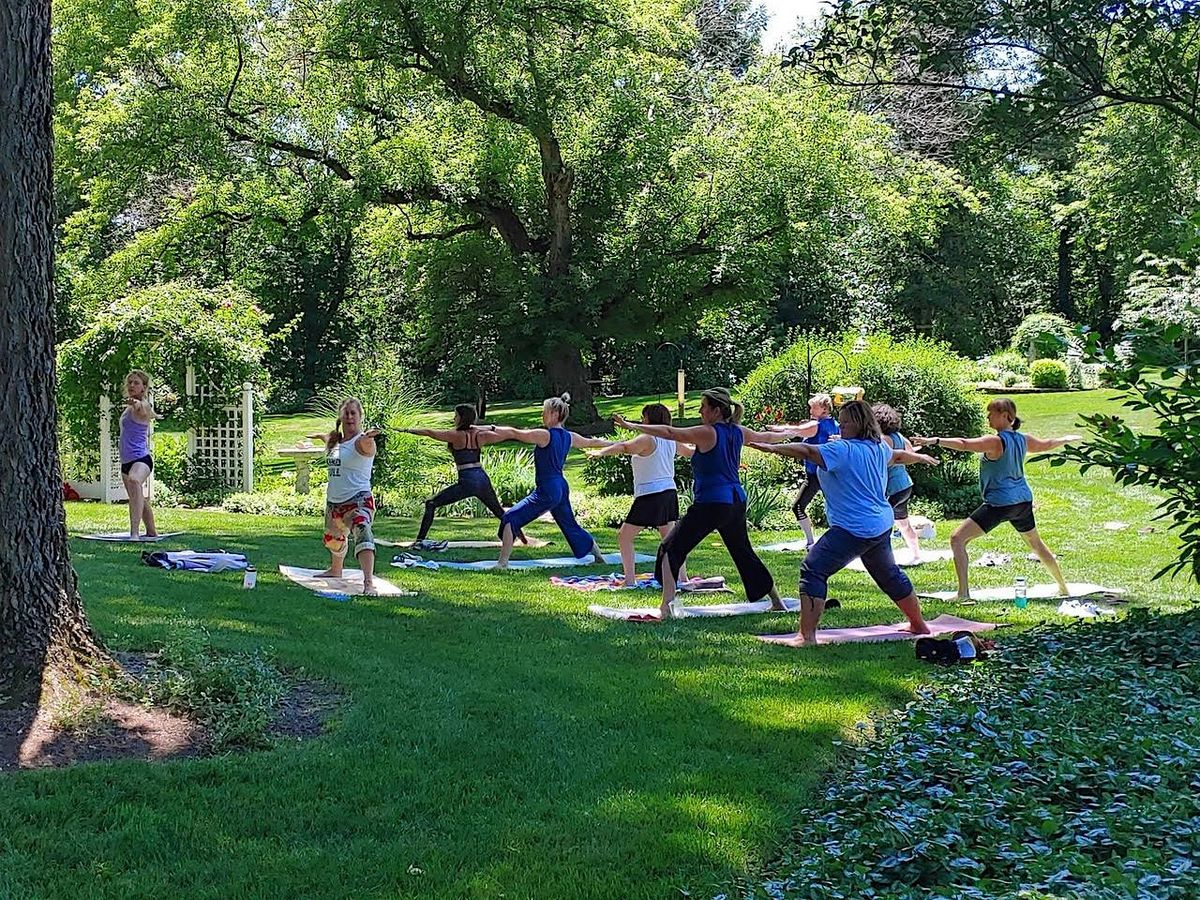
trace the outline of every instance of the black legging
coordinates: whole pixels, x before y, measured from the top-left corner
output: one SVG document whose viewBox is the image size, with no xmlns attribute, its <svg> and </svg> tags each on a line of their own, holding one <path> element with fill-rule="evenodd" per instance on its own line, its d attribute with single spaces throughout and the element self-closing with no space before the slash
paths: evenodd
<svg viewBox="0 0 1200 900">
<path fill-rule="evenodd" d="M 820 484 L 816 473 L 807 473 L 806 480 L 791 508 L 798 522 L 808 519 L 807 508 L 820 490 Z"/>
<path fill-rule="evenodd" d="M 663 561 L 664 555 L 677 582 L 680 569 L 690 553 L 706 536 L 714 531 L 718 532 L 733 559 L 749 600 L 756 601 L 769 595 L 774 586 L 773 578 L 766 566 L 754 552 L 748 535 L 745 503 L 739 500 L 733 503 L 693 503 L 667 538 L 660 544 L 655 571 L 657 580 L 663 581 Z"/>
<path fill-rule="evenodd" d="M 489 477 L 481 467 L 458 470 L 458 482 L 443 490 L 425 502 L 424 514 L 416 540 L 420 541 L 425 539 L 431 527 L 437 509 L 471 497 L 479 499 L 488 510 L 499 519 L 504 516 L 504 508 L 500 503 Z M 524 542 L 526 537 L 519 530 L 516 537 Z"/>
</svg>

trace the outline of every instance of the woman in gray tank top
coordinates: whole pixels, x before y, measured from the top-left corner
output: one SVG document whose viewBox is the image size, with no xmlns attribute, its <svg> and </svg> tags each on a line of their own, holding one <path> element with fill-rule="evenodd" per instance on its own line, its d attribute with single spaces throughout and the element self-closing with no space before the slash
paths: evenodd
<svg viewBox="0 0 1200 900">
<path fill-rule="evenodd" d="M 121 476 L 129 501 L 130 538 L 138 538 L 141 524 L 145 523 L 145 537 L 157 536 L 154 514 L 144 490 L 153 468 L 149 434 L 155 414 L 148 395 L 149 377 L 143 370 L 133 370 L 126 375 L 123 386 L 125 408 L 120 418 L 119 452 Z"/>
<path fill-rule="evenodd" d="M 637 535 L 646 528 L 656 528 L 663 540 L 669 535 L 679 517 L 678 493 L 674 475 L 675 455 L 690 458 L 695 450 L 692 446 L 644 434 L 625 441 L 609 443 L 606 447 L 585 451 L 592 457 L 629 454 L 634 471 L 634 502 L 618 532 L 625 587 L 637 587 L 634 544 Z M 655 403 L 643 407 L 641 418 L 643 424 L 672 425 L 670 410 L 663 404 Z M 680 581 L 687 580 L 681 566 Z"/>
</svg>

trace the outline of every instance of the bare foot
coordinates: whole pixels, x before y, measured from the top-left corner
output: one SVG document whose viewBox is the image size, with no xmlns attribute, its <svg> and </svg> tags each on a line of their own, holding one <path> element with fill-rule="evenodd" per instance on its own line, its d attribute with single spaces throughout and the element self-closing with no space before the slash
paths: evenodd
<svg viewBox="0 0 1200 900">
<path fill-rule="evenodd" d="M 365 584 L 362 592 L 363 596 L 378 596 L 378 591 L 372 582 L 368 584 Z"/>
<path fill-rule="evenodd" d="M 144 535 L 144 537 L 158 537 L 159 533 L 156 531 L 150 532 L 152 531 L 147 531 Z"/>
<path fill-rule="evenodd" d="M 343 571 L 330 568 L 319 573 L 314 577 L 325 578 L 330 578 L 341 579 L 343 576 Z"/>
<path fill-rule="evenodd" d="M 795 639 L 798 644 L 803 647 L 813 646 L 817 646 L 817 640 L 815 632 L 810 636 L 798 632 Z"/>
<path fill-rule="evenodd" d="M 923 621 L 919 623 L 909 622 L 898 626 L 898 630 L 905 631 L 914 634 L 930 634 L 931 630 L 926 623 Z"/>
</svg>

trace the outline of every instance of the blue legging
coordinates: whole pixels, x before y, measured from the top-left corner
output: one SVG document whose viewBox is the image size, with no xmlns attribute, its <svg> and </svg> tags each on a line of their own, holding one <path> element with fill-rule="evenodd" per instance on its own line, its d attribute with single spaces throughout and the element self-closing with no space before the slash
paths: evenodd
<svg viewBox="0 0 1200 900">
<path fill-rule="evenodd" d="M 825 599 L 828 594 L 827 585 L 828 579 L 842 569 L 856 557 L 861 559 L 865 569 L 879 587 L 894 601 L 902 600 L 913 592 L 913 584 L 895 562 L 891 544 L 892 526 L 881 534 L 870 538 L 859 537 L 839 526 L 831 526 L 808 553 L 801 567 L 800 590 L 812 598 Z"/>
<path fill-rule="evenodd" d="M 592 535 L 580 526 L 571 507 L 569 486 L 565 478 L 559 478 L 537 485 L 532 493 L 504 513 L 499 530 L 502 537 L 505 525 L 511 526 L 514 535 L 542 514 L 549 511 L 566 539 L 576 559 L 588 556 L 596 542 Z"/>
</svg>

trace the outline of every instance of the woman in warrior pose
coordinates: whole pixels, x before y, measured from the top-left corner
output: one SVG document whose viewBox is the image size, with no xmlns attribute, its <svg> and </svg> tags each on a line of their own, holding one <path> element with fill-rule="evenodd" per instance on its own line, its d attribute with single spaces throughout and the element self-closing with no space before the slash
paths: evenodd
<svg viewBox="0 0 1200 900">
<path fill-rule="evenodd" d="M 504 513 L 501 519 L 500 534 L 502 545 L 497 568 L 507 568 L 514 541 L 523 528 L 543 513 L 550 512 L 577 560 L 591 555 L 597 563 L 604 563 L 603 555 L 593 536 L 578 524 L 571 505 L 569 486 L 562 469 L 571 448 L 600 448 L 608 445 L 607 441 L 590 438 L 566 430 L 565 423 L 569 415 L 570 394 L 564 394 L 544 400 L 542 412 L 543 428 L 523 429 L 492 425 L 474 428 L 480 444 L 516 441 L 534 445 L 535 489 L 531 494 Z"/>
<path fill-rule="evenodd" d="M 969 599 L 967 543 L 1009 521 L 1049 571 L 1063 596 L 1070 593 L 1055 556 L 1038 535 L 1033 509 L 1033 494 L 1024 474 L 1024 464 L 1027 451 L 1042 452 L 1058 448 L 1080 438 L 1076 434 L 1046 440 L 1022 433 L 1014 401 L 1008 398 L 996 398 L 987 405 L 988 424 L 997 434 L 975 438 L 935 437 L 913 437 L 915 445 L 981 453 L 980 482 L 983 502 L 951 535 L 951 544 L 958 583 L 958 600 Z"/>
<path fill-rule="evenodd" d="M 913 482 L 904 464 L 893 463 L 888 466 L 886 491 L 888 501 L 894 510 L 895 522 L 910 552 L 911 563 L 920 563 L 919 537 L 909 518 L 908 505 L 913 493 Z M 913 446 L 900 432 L 901 418 L 898 412 L 889 405 L 880 403 L 873 406 L 872 411 L 876 418 L 885 441 L 895 450 L 912 450 Z"/>
<path fill-rule="evenodd" d="M 123 386 L 125 408 L 120 417 L 119 452 L 121 477 L 129 499 L 130 538 L 138 538 L 141 524 L 145 523 L 145 537 L 157 536 L 154 514 L 149 501 L 144 494 L 144 486 L 154 467 L 149 434 L 155 413 L 148 394 L 149 376 L 142 370 L 133 370 L 126 375 Z"/>
<path fill-rule="evenodd" d="M 372 526 L 376 506 L 371 487 L 371 477 L 377 448 L 375 439 L 381 432 L 377 429 L 363 431 L 363 408 L 360 400 L 350 397 L 341 403 L 335 429 L 325 434 L 316 434 L 309 437 L 325 440 L 328 476 L 324 542 L 332 557 L 330 568 L 321 574 L 325 577 L 342 578 L 349 537 L 354 541 L 356 558 L 362 571 L 364 595 L 374 595 L 373 575 L 376 552 Z"/>
<path fill-rule="evenodd" d="M 746 524 L 746 495 L 738 476 L 743 441 L 774 442 L 788 440 L 788 434 L 754 431 L 739 424 L 743 408 L 732 400 L 727 389 L 715 388 L 703 392 L 700 410 L 701 426 L 675 427 L 670 425 L 630 423 L 618 415 L 615 419 L 617 425 L 659 438 L 690 444 L 695 448 L 692 458 L 694 500 L 687 512 L 660 546 L 655 574 L 664 587 L 660 611 L 662 619 L 670 615 L 686 557 L 710 533 L 717 531 L 731 554 L 750 602 L 769 596 L 773 609 L 784 610 L 785 606 L 769 571 L 752 549 Z"/>
<path fill-rule="evenodd" d="M 754 444 L 755 449 L 814 462 L 825 498 L 829 527 L 806 556 L 801 567 L 801 603 L 799 636 L 802 644 L 815 645 L 817 628 L 826 603 L 828 578 L 859 557 L 870 576 L 907 617 L 909 630 L 915 634 L 929 633 L 911 582 L 895 562 L 891 542 L 894 514 L 886 496 L 887 468 L 891 463 L 937 463 L 934 458 L 906 450 L 896 450 L 883 443 L 881 431 L 869 406 L 861 401 L 850 401 L 842 407 L 839 414 L 841 439 L 819 446 L 801 443 L 776 446 Z"/>
<path fill-rule="evenodd" d="M 479 431 L 475 430 L 476 408 L 468 403 L 455 406 L 453 431 L 422 428 L 403 429 L 403 432 L 429 438 L 446 443 L 456 466 L 459 480 L 425 502 L 424 513 L 413 548 L 422 549 L 437 510 L 469 497 L 476 497 L 497 519 L 503 519 L 504 511 L 490 479 L 481 462 Z M 522 531 L 517 533 L 518 539 L 527 544 L 528 540 Z"/>
<path fill-rule="evenodd" d="M 833 400 L 829 394 L 819 393 L 809 399 L 810 420 L 799 425 L 787 425 L 769 426 L 768 430 L 803 439 L 808 445 L 822 445 L 839 436 L 838 420 L 833 416 Z M 792 507 L 793 512 L 806 537 L 806 549 L 811 549 L 815 542 L 813 527 L 807 509 L 821 488 L 816 465 L 806 459 L 805 464 L 806 479 Z"/>
<path fill-rule="evenodd" d="M 675 456 L 692 457 L 694 448 L 669 439 L 642 434 L 632 440 L 611 443 L 602 448 L 588 451 L 594 457 L 622 454 L 630 455 L 634 481 L 634 501 L 618 533 L 625 587 L 637 587 L 634 545 L 636 536 L 645 528 L 656 528 L 663 539 L 668 536 L 679 518 L 678 490 L 675 481 Z M 664 404 L 656 403 L 643 406 L 641 420 L 643 424 L 671 425 L 672 418 L 669 409 Z M 681 567 L 680 580 L 687 580 Z"/>
</svg>

